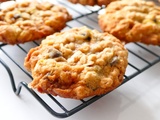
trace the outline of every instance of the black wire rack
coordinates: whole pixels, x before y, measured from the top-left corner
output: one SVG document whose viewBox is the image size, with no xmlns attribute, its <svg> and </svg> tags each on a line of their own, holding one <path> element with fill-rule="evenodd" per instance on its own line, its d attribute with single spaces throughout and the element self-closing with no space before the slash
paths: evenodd
<svg viewBox="0 0 160 120">
<path fill-rule="evenodd" d="M 35 41 L 27 43 L 15 45 L 13 46 L 6 44 L 0 43 L 0 61 L 1 65 L 5 68 L 8 74 L 11 84 L 13 90 L 16 95 L 20 94 L 22 88 L 25 88 L 28 92 L 30 94 L 50 113 L 54 116 L 60 118 L 65 118 L 70 116 L 76 113 L 104 96 L 105 95 L 90 97 L 92 98 L 88 98 L 81 100 L 75 100 L 57 97 L 47 94 L 43 95 L 32 89 L 28 87 L 28 82 L 31 82 L 32 78 L 31 74 L 27 71 L 26 70 L 23 66 L 24 59 L 26 55 L 30 48 L 34 47 L 40 44 L 41 41 Z M 120 85 L 122 85 L 133 78 L 157 63 L 160 62 L 160 46 L 156 46 L 150 45 L 147 46 L 141 43 L 130 43 L 125 46 L 128 50 L 129 51 L 129 55 L 128 59 L 129 61 L 123 83 Z M 101 31 L 98 25 L 98 21 L 97 17 L 99 13 L 105 7 L 93 6 L 95 7 L 87 6 L 83 6 L 79 4 L 74 5 L 70 3 L 65 0 L 55 0 L 56 4 L 59 4 L 65 6 L 72 15 L 73 16 L 73 20 L 69 21 L 67 24 L 66 28 L 64 28 L 64 30 L 69 29 L 74 27 L 87 26 L 87 27 Z M 21 76 L 28 79 L 23 80 L 19 80 L 20 78 L 15 76 L 15 74 L 16 70 L 20 71 Z M 14 67 L 9 67 L 12 66 Z"/>
</svg>

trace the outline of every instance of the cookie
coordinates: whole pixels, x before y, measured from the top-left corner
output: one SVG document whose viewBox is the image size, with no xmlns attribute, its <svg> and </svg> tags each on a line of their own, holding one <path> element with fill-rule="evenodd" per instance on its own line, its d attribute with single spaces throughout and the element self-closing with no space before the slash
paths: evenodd
<svg viewBox="0 0 160 120">
<path fill-rule="evenodd" d="M 0 2 L 5 2 L 9 0 L 7 0 L 0 0 Z"/>
<path fill-rule="evenodd" d="M 1 10 L 0 13 L 0 41 L 4 43 L 13 44 L 24 43 L 30 41 L 37 40 L 45 37 L 61 30 L 66 26 L 66 22 L 70 20 L 71 20 L 71 16 L 68 12 L 67 9 L 61 6 L 55 5 L 51 3 L 47 2 L 26 1 L 25 1 L 23 2 L 16 2 L 5 9 Z"/>
<path fill-rule="evenodd" d="M 155 5 L 153 2 L 151 2 L 135 0 L 136 1 L 119 1 L 113 2 L 107 6 L 104 13 L 99 15 L 98 17 L 99 21 L 98 21 L 101 28 L 104 32 L 108 32 L 115 36 L 119 39 L 127 43 L 132 42 L 140 42 L 145 44 L 160 45 L 160 7 Z"/>
<path fill-rule="evenodd" d="M 38 90 L 39 92 L 44 93 L 51 94 L 55 96 L 60 96 L 65 98 L 80 99 L 86 98 L 91 96 L 104 94 L 116 88 L 122 83 L 128 61 L 127 62 L 128 55 L 128 51 L 125 49 L 123 44 L 118 39 L 111 35 L 107 33 L 101 33 L 95 30 L 92 30 L 86 27 L 82 27 L 78 28 L 73 28 L 67 31 L 65 31 L 48 36 L 45 40 L 43 40 L 40 46 L 33 48 L 29 51 L 25 59 L 24 64 L 25 68 L 31 72 L 33 77 L 33 81 L 29 85 L 30 87 Z"/>
<path fill-rule="evenodd" d="M 111 2 L 115 1 L 117 0 L 67 0 L 75 4 L 79 3 L 83 5 L 88 5 L 92 6 L 97 5 L 102 6 L 103 5 L 107 5 Z"/>
</svg>

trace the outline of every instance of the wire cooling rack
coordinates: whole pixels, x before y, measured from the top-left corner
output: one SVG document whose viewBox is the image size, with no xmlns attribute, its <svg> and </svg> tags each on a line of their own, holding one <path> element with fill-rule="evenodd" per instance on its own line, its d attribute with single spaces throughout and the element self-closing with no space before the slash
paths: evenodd
<svg viewBox="0 0 160 120">
<path fill-rule="evenodd" d="M 1 65 L 5 68 L 8 73 L 8 74 L 11 84 L 13 90 L 16 95 L 19 95 L 21 91 L 21 88 L 25 88 L 28 92 L 28 94 L 30 94 L 50 113 L 54 116 L 56 117 L 63 118 L 68 117 L 72 115 L 86 107 L 94 102 L 104 96 L 105 95 L 91 97 L 86 99 L 80 100 L 64 99 L 66 98 L 55 97 L 51 95 L 37 93 L 37 92 L 33 90 L 28 87 L 28 83 L 31 82 L 32 78 L 31 75 L 23 66 L 24 59 L 27 53 L 30 49 L 31 48 L 35 47 L 40 44 L 40 41 L 34 41 L 28 43 L 15 45 L 13 46 L 1 43 L 0 44 L 0 61 Z M 129 55 L 128 59 L 129 61 L 128 66 L 126 72 L 124 76 L 124 81 L 122 85 L 133 78 L 152 66 L 159 62 L 160 62 L 160 46 L 153 46 L 151 45 L 147 46 L 143 44 L 139 43 L 130 43 L 125 46 L 128 50 L 129 51 Z M 65 0 L 55 0 L 54 2 L 55 4 L 59 4 L 65 6 L 72 15 L 73 16 L 73 20 L 69 21 L 67 24 L 66 28 L 64 28 L 64 30 L 69 29 L 75 27 L 88 26 L 89 28 L 96 29 L 100 31 L 101 31 L 98 25 L 97 21 L 97 16 L 99 12 L 104 8 L 102 7 L 96 6 L 92 7 L 88 6 L 83 6 L 79 4 L 75 5 L 74 5 L 70 3 Z M 24 80 L 20 79 L 22 78 L 26 78 Z"/>
</svg>

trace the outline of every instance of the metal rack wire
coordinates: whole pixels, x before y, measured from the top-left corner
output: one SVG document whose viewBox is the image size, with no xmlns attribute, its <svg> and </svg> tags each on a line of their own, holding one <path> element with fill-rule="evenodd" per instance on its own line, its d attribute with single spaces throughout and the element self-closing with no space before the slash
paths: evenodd
<svg viewBox="0 0 160 120">
<path fill-rule="evenodd" d="M 50 113 L 54 116 L 56 117 L 63 118 L 68 117 L 72 115 L 86 107 L 94 102 L 104 96 L 105 95 L 97 96 L 96 96 L 82 100 L 75 100 L 65 99 L 57 97 L 53 97 L 52 95 L 45 95 L 45 96 L 40 94 L 28 87 L 28 82 L 32 81 L 32 77 L 29 72 L 27 72 L 23 66 L 24 57 L 25 57 L 30 48 L 34 47 L 38 45 L 39 45 L 40 41 L 35 41 L 27 43 L 13 46 L 1 43 L 0 46 L 0 55 L 1 53 L 0 61 L 1 65 L 3 65 L 7 72 L 10 80 L 11 84 L 13 90 L 16 95 L 19 95 L 23 87 L 27 90 L 29 94 L 33 95 L 34 98 Z M 160 47 L 158 46 L 151 46 L 153 45 L 147 46 L 146 45 L 139 43 L 131 43 L 126 45 L 127 50 L 128 48 L 129 54 L 129 62 L 126 73 L 124 76 L 124 81 L 122 85 L 133 78 L 152 66 L 159 62 L 160 62 Z M 56 3 L 65 6 L 69 10 L 72 15 L 73 13 L 73 20 L 67 23 L 67 27 L 63 30 L 69 29 L 73 27 L 87 26 L 94 29 L 101 31 L 97 23 L 97 18 L 98 12 L 103 9 L 103 7 L 95 6 L 96 7 L 84 6 L 78 4 L 74 5 L 70 3 L 65 0 L 56 0 Z M 20 78 L 15 76 L 15 69 L 20 71 L 22 75 L 28 78 L 23 81 L 18 79 Z M 66 106 L 66 103 L 74 103 L 71 108 L 68 108 L 68 106 Z M 13 68 L 9 67 L 11 63 L 12 65 L 16 66 Z M 12 52 L 15 51 L 17 52 Z"/>
</svg>

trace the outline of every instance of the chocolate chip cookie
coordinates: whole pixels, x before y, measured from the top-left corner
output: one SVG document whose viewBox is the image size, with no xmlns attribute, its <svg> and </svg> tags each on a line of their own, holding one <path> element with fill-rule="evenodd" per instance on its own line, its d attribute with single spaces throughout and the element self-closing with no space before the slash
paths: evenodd
<svg viewBox="0 0 160 120">
<path fill-rule="evenodd" d="M 29 85 L 30 87 L 38 90 L 39 92 L 44 93 L 51 94 L 55 96 L 60 96 L 66 98 L 81 99 L 92 96 L 97 95 L 101 95 L 106 93 L 116 88 L 122 83 L 125 72 L 128 62 L 127 57 L 128 59 L 128 52 L 125 48 L 123 44 L 115 37 L 110 34 L 106 33 L 101 33 L 95 30 L 92 30 L 86 27 L 81 27 L 79 28 L 73 28 L 67 31 L 65 31 L 48 36 L 38 47 L 32 48 L 26 56 L 24 64 L 25 68 L 31 72 L 33 77 L 33 81 Z"/>
<path fill-rule="evenodd" d="M 34 0 L 35 1 L 31 1 L 15 2 L 15 3 L 0 11 L 0 41 L 4 43 L 13 44 L 23 43 L 34 40 L 40 39 L 59 31 L 65 27 L 67 21 L 71 20 L 71 16 L 68 12 L 67 9 L 61 6 L 55 5 L 51 3 L 47 2 L 38 2 Z"/>
<path fill-rule="evenodd" d="M 158 45 L 160 45 L 160 7 L 154 4 L 153 2 L 145 1 L 133 0 L 135 1 L 119 1 L 113 2 L 107 6 L 104 13 L 99 15 L 98 20 L 99 18 L 99 24 L 101 28 L 104 32 L 108 32 L 115 36 L 122 41 L 127 42 L 125 43 L 134 42 L 139 42 L 147 44 Z"/>
</svg>

